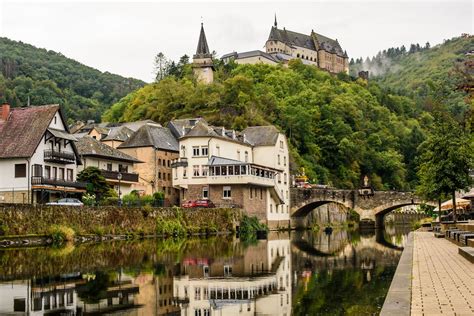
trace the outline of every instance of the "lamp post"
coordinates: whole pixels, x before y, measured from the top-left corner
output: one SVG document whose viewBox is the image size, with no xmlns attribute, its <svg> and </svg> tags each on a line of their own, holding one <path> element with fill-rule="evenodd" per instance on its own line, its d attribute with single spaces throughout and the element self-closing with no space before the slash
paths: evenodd
<svg viewBox="0 0 474 316">
<path fill-rule="evenodd" d="M 119 196 L 118 203 L 120 207 L 122 205 L 121 200 L 121 184 L 122 174 L 120 172 L 117 174 L 118 184 L 118 198 Z"/>
</svg>

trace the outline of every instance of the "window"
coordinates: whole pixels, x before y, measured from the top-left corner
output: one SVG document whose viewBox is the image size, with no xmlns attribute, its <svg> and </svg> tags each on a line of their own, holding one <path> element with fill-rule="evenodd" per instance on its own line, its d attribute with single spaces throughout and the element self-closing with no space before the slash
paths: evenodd
<svg viewBox="0 0 474 316">
<path fill-rule="evenodd" d="M 208 156 L 208 147 L 206 146 L 202 146 L 201 149 L 201 155 L 204 156 Z"/>
<path fill-rule="evenodd" d="M 220 156 L 220 149 L 219 145 L 216 145 L 216 148 L 217 156 Z"/>
<path fill-rule="evenodd" d="M 162 165 L 162 161 L 160 157 L 158 160 L 158 165 L 161 166 Z"/>
<path fill-rule="evenodd" d="M 278 183 L 281 183 L 281 174 L 278 174 Z"/>
<path fill-rule="evenodd" d="M 285 167 L 287 163 L 287 159 L 286 156 L 282 157 L 284 158 L 284 165 Z"/>
<path fill-rule="evenodd" d="M 224 276 L 227 277 L 232 276 L 232 266 L 224 265 Z"/>
<path fill-rule="evenodd" d="M 281 139 L 280 142 L 280 148 L 284 149 L 282 148 L 284 148 L 284 143 Z"/>
<path fill-rule="evenodd" d="M 186 178 L 187 176 L 187 168 L 183 168 L 183 177 Z"/>
<path fill-rule="evenodd" d="M 202 198 L 204 199 L 208 199 L 209 197 L 209 188 L 207 187 L 203 187 L 202 192 Z"/>
<path fill-rule="evenodd" d="M 199 147 L 197 146 L 193 146 L 192 148 L 193 152 L 193 156 L 199 156 Z"/>
<path fill-rule="evenodd" d="M 44 168 L 45 173 L 44 175 L 46 179 L 52 178 L 51 177 L 51 167 L 49 166 L 45 166 Z"/>
<path fill-rule="evenodd" d="M 205 165 L 203 165 L 201 166 L 202 172 L 202 176 L 206 177 L 208 176 L 209 166 Z"/>
<path fill-rule="evenodd" d="M 250 194 L 250 199 L 254 198 L 253 197 L 253 188 L 251 187 L 249 188 Z"/>
<path fill-rule="evenodd" d="M 288 174 L 284 173 L 284 184 L 287 184 L 287 175 Z"/>
<path fill-rule="evenodd" d="M 223 189 L 223 198 L 226 199 L 230 199 L 231 197 L 231 187 L 229 186 L 224 186 Z"/>
<path fill-rule="evenodd" d="M 280 164 L 280 155 L 277 156 L 277 162 L 279 166 Z"/>
<path fill-rule="evenodd" d="M 199 287 L 195 287 L 195 295 L 194 299 L 197 300 L 201 300 L 201 288 Z"/>
<path fill-rule="evenodd" d="M 181 156 L 184 157 L 186 156 L 186 150 L 185 146 L 181 146 Z"/>
<path fill-rule="evenodd" d="M 203 316 L 210 316 L 211 314 L 210 313 L 210 309 L 203 309 Z"/>
<path fill-rule="evenodd" d="M 200 175 L 200 166 L 198 165 L 193 165 L 193 176 L 195 177 L 199 177 Z"/>
<path fill-rule="evenodd" d="M 195 309 L 194 312 L 194 316 L 202 316 L 201 311 L 200 309 Z"/>
<path fill-rule="evenodd" d="M 25 178 L 26 176 L 26 164 L 15 164 L 15 178 Z"/>
<path fill-rule="evenodd" d="M 42 165 L 36 164 L 35 163 L 32 167 L 32 169 L 33 173 L 32 171 L 33 176 L 37 177 L 41 177 L 42 175 Z"/>
<path fill-rule="evenodd" d="M 60 180 L 64 180 L 65 173 L 65 169 L 63 168 L 59 168 L 59 178 Z"/>
<path fill-rule="evenodd" d="M 264 189 L 260 188 L 260 199 L 263 199 L 263 190 Z"/>
<path fill-rule="evenodd" d="M 107 163 L 107 171 L 112 171 L 112 163 Z"/>
<path fill-rule="evenodd" d="M 249 152 L 245 151 L 245 162 L 248 162 L 248 153 Z"/>
<path fill-rule="evenodd" d="M 203 273 L 204 277 L 209 277 L 210 269 L 209 271 L 209 266 L 203 266 Z"/>
<path fill-rule="evenodd" d="M 167 166 L 169 169 L 170 165 L 170 160 L 167 160 Z"/>
<path fill-rule="evenodd" d="M 57 179 L 57 167 L 53 167 L 52 170 L 52 179 Z"/>
<path fill-rule="evenodd" d="M 171 175 L 169 172 L 167 177 L 168 179 L 168 181 L 171 181 Z"/>
<path fill-rule="evenodd" d="M 270 213 L 273 213 L 273 204 L 270 204 Z"/>
<path fill-rule="evenodd" d="M 55 115 L 54 120 L 54 124 L 57 124 L 57 117 Z"/>
<path fill-rule="evenodd" d="M 239 160 L 240 162 L 241 156 L 240 150 L 237 150 L 237 160 Z"/>
</svg>

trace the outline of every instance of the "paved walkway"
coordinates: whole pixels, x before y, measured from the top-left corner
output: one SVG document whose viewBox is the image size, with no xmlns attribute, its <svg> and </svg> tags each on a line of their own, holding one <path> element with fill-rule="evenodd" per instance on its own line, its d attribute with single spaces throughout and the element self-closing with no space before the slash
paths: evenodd
<svg viewBox="0 0 474 316">
<path fill-rule="evenodd" d="M 414 232 L 412 279 L 411 315 L 474 315 L 474 265 L 464 258 L 458 253 L 458 246 L 447 240 L 435 238 L 432 232 Z"/>
</svg>

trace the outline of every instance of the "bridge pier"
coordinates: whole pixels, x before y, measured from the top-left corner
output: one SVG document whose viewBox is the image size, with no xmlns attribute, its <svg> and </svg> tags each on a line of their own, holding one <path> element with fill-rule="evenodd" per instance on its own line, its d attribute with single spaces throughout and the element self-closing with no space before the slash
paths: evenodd
<svg viewBox="0 0 474 316">
<path fill-rule="evenodd" d="M 375 228 L 383 228 L 384 226 L 384 215 L 376 215 L 375 218 Z"/>
</svg>

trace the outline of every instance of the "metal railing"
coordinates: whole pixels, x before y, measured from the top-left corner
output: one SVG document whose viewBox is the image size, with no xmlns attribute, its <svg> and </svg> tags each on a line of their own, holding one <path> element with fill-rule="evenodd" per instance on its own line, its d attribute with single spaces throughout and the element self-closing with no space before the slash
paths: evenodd
<svg viewBox="0 0 474 316">
<path fill-rule="evenodd" d="M 76 159 L 76 155 L 72 152 L 62 151 L 48 150 L 44 150 L 44 160 L 47 161 L 62 163 L 74 163 Z"/>
<path fill-rule="evenodd" d="M 117 179 L 119 172 L 122 176 L 121 181 L 138 182 L 139 178 L 139 175 L 135 173 L 120 172 L 118 171 L 101 170 L 102 175 L 107 179 L 113 180 L 117 180 L 118 182 L 118 177 Z"/>
<path fill-rule="evenodd" d="M 80 188 L 85 189 L 87 184 L 82 182 L 71 181 L 62 179 L 57 179 L 47 178 L 40 176 L 32 176 L 31 179 L 31 184 L 34 185 L 47 185 L 60 186 L 67 187 Z"/>
</svg>

